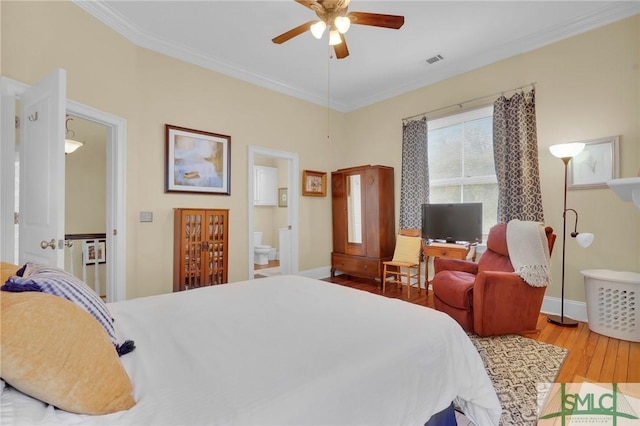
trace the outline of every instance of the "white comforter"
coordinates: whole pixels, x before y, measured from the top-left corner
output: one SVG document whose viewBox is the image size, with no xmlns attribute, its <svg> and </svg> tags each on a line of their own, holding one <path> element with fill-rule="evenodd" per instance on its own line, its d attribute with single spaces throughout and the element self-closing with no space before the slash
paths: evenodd
<svg viewBox="0 0 640 426">
<path fill-rule="evenodd" d="M 195 425 L 381 425 L 424 424 L 431 416 L 455 401 L 477 425 L 497 425 L 502 409 L 476 349 L 462 329 L 446 315 L 428 308 L 304 277 L 284 276 L 235 283 L 109 304 L 119 337 L 135 340 L 137 349 L 121 358 L 133 382 L 136 405 L 128 411 L 102 416 L 75 415 L 48 407 L 13 390 L 5 390 L 2 397 L 2 424 Z"/>
</svg>

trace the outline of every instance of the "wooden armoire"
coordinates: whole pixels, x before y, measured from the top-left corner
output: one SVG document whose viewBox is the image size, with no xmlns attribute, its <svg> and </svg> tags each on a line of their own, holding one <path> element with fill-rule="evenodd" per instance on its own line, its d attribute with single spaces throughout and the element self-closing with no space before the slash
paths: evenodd
<svg viewBox="0 0 640 426">
<path fill-rule="evenodd" d="M 228 209 L 193 209 L 175 208 L 174 213 L 174 291 L 181 291 L 206 286 L 227 283 L 228 253 Z"/>
<path fill-rule="evenodd" d="M 395 247 L 394 171 L 392 167 L 376 165 L 368 165 L 337 170 L 331 176 L 333 220 L 333 251 L 331 257 L 331 275 L 335 276 L 336 270 L 350 275 L 381 280 L 383 267 L 382 262 L 392 259 Z"/>
</svg>

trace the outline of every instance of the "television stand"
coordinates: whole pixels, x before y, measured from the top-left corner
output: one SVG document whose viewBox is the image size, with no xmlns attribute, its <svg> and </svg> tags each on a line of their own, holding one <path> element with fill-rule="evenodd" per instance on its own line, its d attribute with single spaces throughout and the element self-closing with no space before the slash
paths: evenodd
<svg viewBox="0 0 640 426">
<path fill-rule="evenodd" d="M 475 256 L 475 245 L 470 244 L 438 243 L 435 242 L 428 245 L 424 245 L 422 246 L 425 262 L 425 288 L 428 294 L 429 276 L 429 257 L 442 257 L 462 260 L 466 260 L 471 252 L 472 260 Z"/>
</svg>

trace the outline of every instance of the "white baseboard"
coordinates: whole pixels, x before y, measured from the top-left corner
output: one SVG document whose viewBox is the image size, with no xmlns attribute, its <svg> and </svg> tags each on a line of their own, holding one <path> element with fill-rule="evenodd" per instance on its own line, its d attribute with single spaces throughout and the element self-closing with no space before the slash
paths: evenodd
<svg viewBox="0 0 640 426">
<path fill-rule="evenodd" d="M 564 316 L 583 322 L 588 322 L 586 303 L 565 299 L 564 304 Z M 542 313 L 560 315 L 561 309 L 561 299 L 556 297 L 545 296 L 541 310 Z"/>
<path fill-rule="evenodd" d="M 301 271 L 300 270 L 298 274 L 305 277 L 317 279 L 322 279 L 327 278 L 331 276 L 331 266 L 326 266 L 324 267 L 309 270 Z"/>
</svg>

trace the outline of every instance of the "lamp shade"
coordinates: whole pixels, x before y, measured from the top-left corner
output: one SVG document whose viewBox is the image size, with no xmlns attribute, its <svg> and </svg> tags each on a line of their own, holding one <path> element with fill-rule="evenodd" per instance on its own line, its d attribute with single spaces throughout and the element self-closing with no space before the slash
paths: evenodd
<svg viewBox="0 0 640 426">
<path fill-rule="evenodd" d="M 593 243 L 594 239 L 594 234 L 590 233 L 580 233 L 575 237 L 578 244 L 578 245 L 584 248 L 588 247 Z"/>
<path fill-rule="evenodd" d="M 337 30 L 342 34 L 346 33 L 350 27 L 350 23 L 351 23 L 349 18 L 345 16 L 339 16 L 334 19 L 334 24 Z"/>
<path fill-rule="evenodd" d="M 580 153 L 584 148 L 585 144 L 577 142 L 575 143 L 559 144 L 553 145 L 549 147 L 551 154 L 558 158 L 570 158 L 574 157 Z"/>
<path fill-rule="evenodd" d="M 320 39 L 322 36 L 326 28 L 326 23 L 321 20 L 311 25 L 310 30 L 312 34 L 316 39 Z"/>
<path fill-rule="evenodd" d="M 83 146 L 82 142 L 71 139 L 65 139 L 65 154 L 68 154 L 73 152 L 77 149 Z"/>
<path fill-rule="evenodd" d="M 341 40 L 340 33 L 336 30 L 332 30 L 331 32 L 330 30 L 329 44 L 332 46 L 337 45 L 342 43 L 342 38 Z"/>
</svg>

